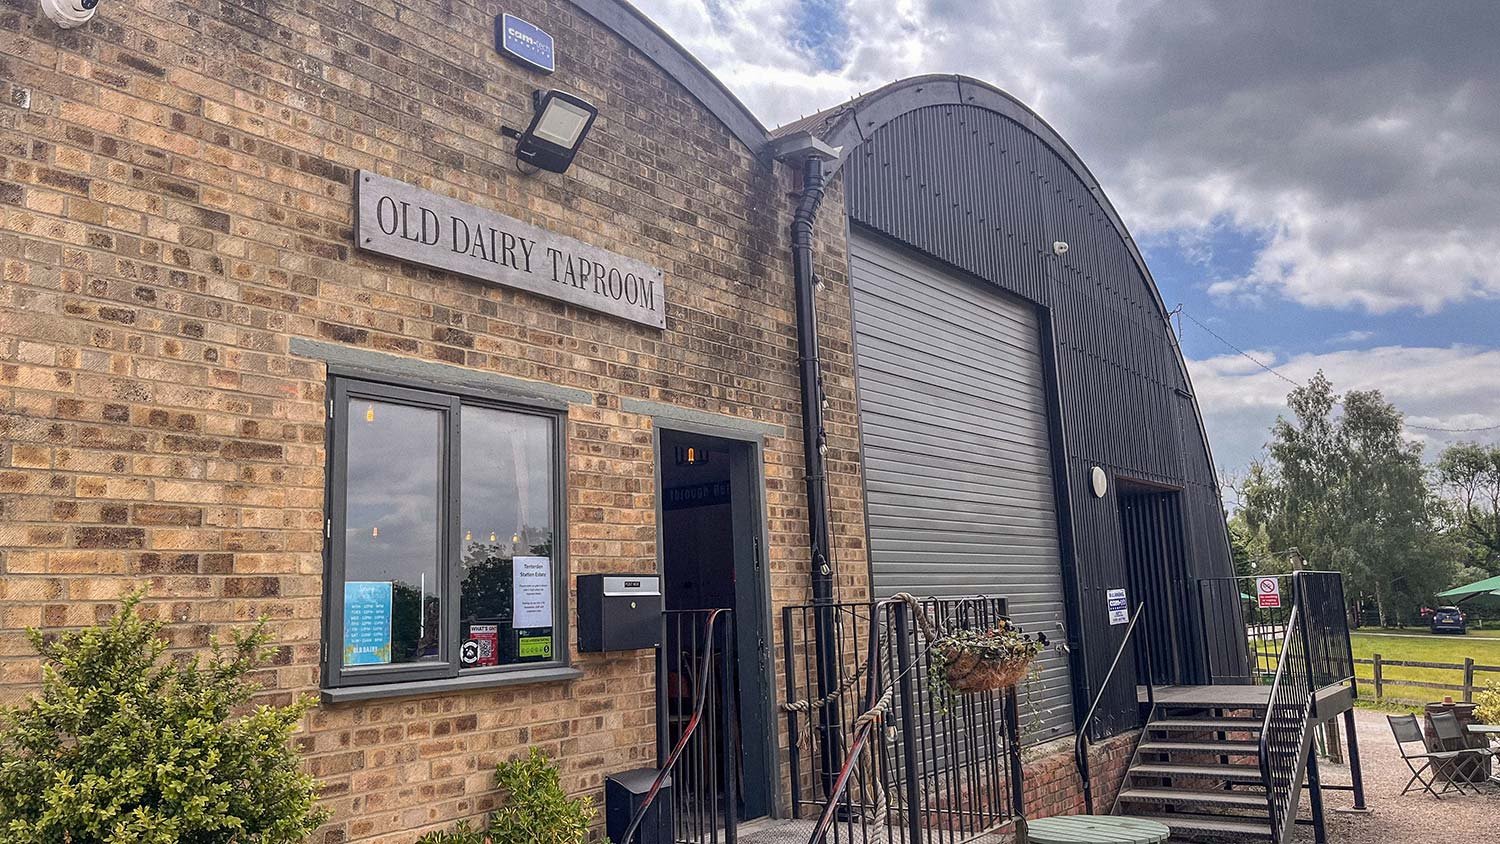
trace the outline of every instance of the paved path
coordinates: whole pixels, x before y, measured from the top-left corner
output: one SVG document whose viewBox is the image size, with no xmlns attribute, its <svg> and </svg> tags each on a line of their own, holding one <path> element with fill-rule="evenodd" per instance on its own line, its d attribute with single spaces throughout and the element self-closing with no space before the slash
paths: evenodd
<svg viewBox="0 0 1500 844">
<path fill-rule="evenodd" d="M 1449 841 L 1467 843 L 1496 840 L 1495 826 L 1500 818 L 1500 793 L 1477 796 L 1452 797 L 1436 800 L 1417 791 L 1398 796 L 1410 773 L 1400 758 L 1383 712 L 1356 709 L 1356 727 L 1359 736 L 1367 804 L 1373 811 L 1360 815 L 1340 813 L 1333 809 L 1352 806 L 1352 793 L 1341 791 L 1325 791 L 1329 844 L 1436 844 Z M 1325 762 L 1320 769 L 1325 782 L 1349 784 L 1348 766 L 1335 766 Z M 1314 841 L 1312 826 L 1299 826 L 1295 842 L 1310 844 Z M 1308 813 L 1307 800 L 1304 794 L 1302 811 Z"/>
</svg>

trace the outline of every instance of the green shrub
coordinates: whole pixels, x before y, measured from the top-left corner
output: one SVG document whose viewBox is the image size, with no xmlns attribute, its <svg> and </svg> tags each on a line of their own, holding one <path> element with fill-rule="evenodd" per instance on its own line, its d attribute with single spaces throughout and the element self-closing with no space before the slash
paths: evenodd
<svg viewBox="0 0 1500 844">
<path fill-rule="evenodd" d="M 489 844 L 486 830 L 472 827 L 468 821 L 461 820 L 450 830 L 438 831 L 425 834 L 418 840 L 418 844 Z"/>
<path fill-rule="evenodd" d="M 235 632 L 227 646 L 214 641 L 207 660 L 164 660 L 167 643 L 158 637 L 160 622 L 140 618 L 137 593 L 104 625 L 46 637 L 33 629 L 31 639 L 45 660 L 42 693 L 24 708 L 0 710 L 0 839 L 12 844 L 289 844 L 303 840 L 326 816 L 315 804 L 315 784 L 287 743 L 311 700 L 280 707 L 247 705 L 258 688 L 246 675 L 265 665 L 274 653 L 264 621 L 247 632 Z"/>
<path fill-rule="evenodd" d="M 505 797 L 505 803 L 489 816 L 487 828 L 479 830 L 462 821 L 451 830 L 430 833 L 420 838 L 418 844 L 583 844 L 596 811 L 590 797 L 569 798 L 561 786 L 559 772 L 543 752 L 532 747 L 526 757 L 500 764 L 496 770 L 496 780 Z"/>
<path fill-rule="evenodd" d="M 489 832 L 494 844 L 582 844 L 596 812 L 589 796 L 570 800 L 561 786 L 559 772 L 543 752 L 533 747 L 526 758 L 500 764 L 496 772 L 497 782 L 506 795 L 508 801 L 492 815 Z"/>
<path fill-rule="evenodd" d="M 1475 714 L 1477 719 L 1485 724 L 1500 725 L 1500 681 L 1491 681 L 1485 690 L 1478 693 L 1474 699 L 1477 705 Z"/>
</svg>

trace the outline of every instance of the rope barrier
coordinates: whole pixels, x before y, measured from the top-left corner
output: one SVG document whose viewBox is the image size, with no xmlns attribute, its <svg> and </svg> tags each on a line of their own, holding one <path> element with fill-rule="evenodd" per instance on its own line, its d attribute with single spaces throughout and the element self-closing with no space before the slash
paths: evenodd
<svg viewBox="0 0 1500 844">
<path fill-rule="evenodd" d="M 882 781 L 877 744 L 885 739 L 881 725 L 892 704 L 895 678 L 892 678 L 881 695 L 872 706 L 855 718 L 854 728 L 869 727 L 870 738 L 862 748 L 860 764 L 866 769 L 860 778 L 874 794 L 874 801 L 871 821 L 875 830 L 867 839 L 879 844 L 888 840 L 887 820 L 890 810 L 887 792 Z M 806 713 L 828 706 L 838 700 L 868 672 L 870 658 L 862 665 L 856 664 L 856 669 L 834 689 L 820 698 L 799 700 L 783 703 L 780 708 L 785 712 Z M 929 617 L 919 599 L 906 591 L 891 596 L 891 601 L 899 601 L 909 607 L 921 633 L 931 644 L 946 636 Z M 808 719 L 809 739 L 813 738 L 813 722 Z M 878 620 L 871 618 L 871 625 L 876 624 Z"/>
<path fill-rule="evenodd" d="M 781 709 L 785 712 L 805 713 L 815 709 L 820 709 L 838 700 L 849 688 L 853 687 L 866 672 L 868 668 L 868 659 L 865 665 L 859 666 L 834 689 L 819 699 L 805 699 L 781 704 Z"/>
<path fill-rule="evenodd" d="M 807 713 L 815 709 L 820 709 L 836 701 L 859 681 L 868 669 L 868 659 L 863 666 L 856 663 L 856 670 L 839 683 L 837 687 L 822 697 L 815 699 L 803 699 L 784 703 L 779 706 L 783 712 Z M 892 596 L 890 600 L 899 601 L 909 606 L 920 630 L 930 643 L 937 641 L 945 635 L 932 621 L 927 615 L 919 599 L 907 592 L 901 592 Z M 887 698 L 890 694 L 889 688 L 886 693 Z"/>
</svg>

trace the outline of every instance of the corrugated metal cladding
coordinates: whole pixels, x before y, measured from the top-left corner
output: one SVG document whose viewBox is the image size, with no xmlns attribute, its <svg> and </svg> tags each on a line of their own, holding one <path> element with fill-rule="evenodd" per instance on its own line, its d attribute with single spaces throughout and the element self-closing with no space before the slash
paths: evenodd
<svg viewBox="0 0 1500 844">
<path fill-rule="evenodd" d="M 880 598 L 905 590 L 922 596 L 1003 595 L 1012 619 L 1063 642 L 1065 612 L 1039 326 L 1034 305 L 939 268 L 902 250 L 856 234 L 850 242 L 856 357 L 873 588 Z M 1072 730 L 1071 684 L 1066 657 L 1056 650 L 1047 652 L 1027 705 L 1036 709 L 1029 740 L 1046 740 Z"/>
<path fill-rule="evenodd" d="M 845 164 L 847 206 L 854 226 L 872 229 L 1045 308 L 1041 335 L 1051 338 L 1060 413 L 1055 413 L 1070 494 L 1064 515 L 1072 519 L 1072 552 L 1065 532 L 1063 554 L 1074 562 L 1081 611 L 1080 648 L 1091 696 L 1102 695 L 1100 733 L 1111 733 L 1138 725 L 1133 678 L 1124 671 L 1106 691 L 1099 688 L 1125 628 L 1108 624 L 1106 591 L 1129 583 L 1120 512 L 1114 492 L 1099 500 L 1089 494 L 1088 471 L 1096 464 L 1117 475 L 1179 489 L 1186 579 L 1232 574 L 1216 481 L 1162 309 L 1116 227 L 1084 180 L 1045 142 L 1013 120 L 976 105 L 936 105 L 913 109 L 872 131 Z M 1188 618 L 1192 649 L 1201 649 L 1204 635 L 1194 600 Z M 1203 673 L 1201 653 L 1189 661 L 1186 683 Z M 1067 241 L 1071 250 L 1060 259 L 1050 253 L 1053 241 Z M 1207 636 L 1227 635 L 1221 625 L 1208 630 Z"/>
</svg>

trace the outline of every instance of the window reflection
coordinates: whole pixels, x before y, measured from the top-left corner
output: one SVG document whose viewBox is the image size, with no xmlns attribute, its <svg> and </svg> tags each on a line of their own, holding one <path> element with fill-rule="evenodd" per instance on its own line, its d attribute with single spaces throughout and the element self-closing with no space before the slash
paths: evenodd
<svg viewBox="0 0 1500 844">
<path fill-rule="evenodd" d="M 460 606 L 460 665 L 462 669 L 554 660 L 552 605 L 555 584 L 551 582 L 553 571 L 553 424 L 549 418 L 476 406 L 462 408 L 463 460 L 461 475 L 462 584 Z"/>
<path fill-rule="evenodd" d="M 347 462 L 345 541 L 345 609 L 344 664 L 350 666 L 411 663 L 439 659 L 441 635 L 439 558 L 441 554 L 441 469 L 444 447 L 444 414 L 438 410 L 357 399 L 346 416 Z"/>
</svg>

